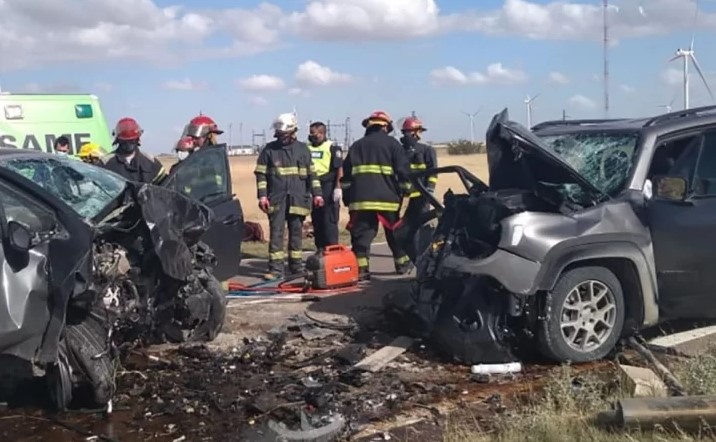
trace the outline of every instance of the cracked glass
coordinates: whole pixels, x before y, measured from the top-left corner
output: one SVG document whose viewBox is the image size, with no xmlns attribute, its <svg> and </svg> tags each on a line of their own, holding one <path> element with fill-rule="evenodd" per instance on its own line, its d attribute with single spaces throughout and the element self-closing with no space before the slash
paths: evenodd
<svg viewBox="0 0 716 442">
<path fill-rule="evenodd" d="M 554 135 L 539 137 L 557 155 L 568 164 L 592 185 L 607 195 L 614 196 L 622 191 L 632 171 L 639 136 L 637 132 L 622 133 L 604 132 L 582 132 L 578 133 Z"/>
<path fill-rule="evenodd" d="M 126 181 L 121 177 L 107 170 L 67 157 L 58 156 L 51 158 L 11 158 L 2 160 L 1 165 L 24 176 L 43 188 L 57 198 L 64 202 L 83 218 L 94 218 L 109 204 L 117 198 L 125 189 Z"/>
</svg>

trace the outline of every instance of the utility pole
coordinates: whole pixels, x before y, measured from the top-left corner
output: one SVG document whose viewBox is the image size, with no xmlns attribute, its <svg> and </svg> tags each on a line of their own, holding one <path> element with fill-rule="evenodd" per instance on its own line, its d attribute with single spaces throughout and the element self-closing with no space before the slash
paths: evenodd
<svg viewBox="0 0 716 442">
<path fill-rule="evenodd" d="M 242 146 L 243 144 L 243 139 L 242 135 L 243 129 L 243 124 L 241 121 L 239 124 L 239 138 L 238 142 L 239 146 Z"/>
<path fill-rule="evenodd" d="M 603 60 L 604 70 L 603 77 L 604 85 L 604 108 L 605 118 L 608 118 L 609 114 L 609 75 L 608 52 L 609 39 L 608 30 L 608 12 L 609 4 L 608 0 L 603 0 Z"/>
<path fill-rule="evenodd" d="M 266 144 L 266 135 L 265 130 L 260 131 L 262 132 L 258 132 L 252 131 L 252 144 L 257 147 L 258 147 L 262 146 Z M 256 143 L 256 139 L 260 139 L 261 143 L 260 144 Z"/>
<path fill-rule="evenodd" d="M 345 124 L 344 149 L 348 149 L 352 143 L 351 136 L 351 130 L 350 121 L 351 121 L 350 117 L 346 117 Z"/>
<path fill-rule="evenodd" d="M 562 114 L 562 121 L 566 121 L 568 117 L 566 113 L 566 111 L 567 110 L 563 109 Z"/>
<path fill-rule="evenodd" d="M 233 128 L 233 123 L 229 123 L 229 147 L 232 147 Z"/>
<path fill-rule="evenodd" d="M 415 111 L 411 111 L 411 116 L 412 118 L 416 118 L 416 113 Z"/>
<path fill-rule="evenodd" d="M 344 123 L 341 124 L 331 123 L 330 120 L 326 120 L 326 138 L 329 140 L 336 141 L 332 138 L 331 134 L 332 135 L 331 129 L 334 128 L 344 128 L 346 132 L 346 139 L 349 135 L 349 130 L 350 118 L 347 118 Z"/>
</svg>

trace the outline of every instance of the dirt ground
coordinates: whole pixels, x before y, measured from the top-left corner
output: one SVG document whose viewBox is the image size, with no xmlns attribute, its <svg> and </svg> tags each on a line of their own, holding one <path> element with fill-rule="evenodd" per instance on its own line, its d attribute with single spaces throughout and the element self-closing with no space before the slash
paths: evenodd
<svg viewBox="0 0 716 442">
<path fill-rule="evenodd" d="M 260 223 L 266 233 L 268 230 L 268 222 L 265 214 L 260 211 L 256 203 L 256 187 L 253 172 L 257 156 L 231 156 L 230 161 L 233 191 L 242 203 L 245 220 Z M 481 179 L 487 180 L 488 175 L 486 155 L 482 154 L 453 156 L 442 153 L 437 156 L 439 166 L 458 165 L 464 167 Z M 456 174 L 443 174 L 440 178 L 436 189 L 439 196 L 451 188 L 458 193 L 464 189 Z M 346 208 L 342 208 L 341 220 L 345 223 L 348 219 L 348 214 Z M 166 165 L 174 162 L 169 159 L 163 159 Z"/>
</svg>

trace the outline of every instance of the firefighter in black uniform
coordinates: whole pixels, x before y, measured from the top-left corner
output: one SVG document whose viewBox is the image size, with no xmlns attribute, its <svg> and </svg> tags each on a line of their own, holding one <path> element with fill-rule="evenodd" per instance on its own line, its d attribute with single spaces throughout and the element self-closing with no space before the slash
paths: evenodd
<svg viewBox="0 0 716 442">
<path fill-rule="evenodd" d="M 340 209 L 340 203 L 342 199 L 342 191 L 339 180 L 342 176 L 342 148 L 326 139 L 326 125 L 321 122 L 315 122 L 310 125 L 310 130 L 308 147 L 311 153 L 315 173 L 321 185 L 322 193 L 325 197 L 325 205 L 321 207 L 314 207 L 311 214 L 311 219 L 313 227 L 315 245 L 318 253 L 322 253 L 325 247 L 338 244 L 339 238 L 338 226 Z"/>
<path fill-rule="evenodd" d="M 310 213 L 312 206 L 324 206 L 320 184 L 316 178 L 310 152 L 306 144 L 298 141 L 296 136 L 298 125 L 294 114 L 280 114 L 273 124 L 276 140 L 268 143 L 259 155 L 255 171 L 260 209 L 268 214 L 270 229 L 268 273 L 264 277 L 269 280 L 284 277 L 284 258 L 283 241 L 285 224 L 289 229 L 289 270 L 292 275 L 303 271 L 302 247 L 302 232 L 303 222 Z"/>
<path fill-rule="evenodd" d="M 370 246 L 377 233 L 380 217 L 389 224 L 397 223 L 403 197 L 410 192 L 411 186 L 408 179 L 409 163 L 401 145 L 396 139 L 389 135 L 393 130 L 392 119 L 386 112 L 376 111 L 363 121 L 363 125 L 366 129 L 365 136 L 352 144 L 344 160 L 342 184 L 344 205 L 348 206 L 351 216 L 349 224 L 353 251 L 358 259 L 361 281 L 370 279 L 369 264 Z M 396 242 L 391 230 L 384 225 L 388 244 L 392 252 L 397 273 L 402 274 L 410 270 L 411 264 L 408 257 Z"/>
<path fill-rule="evenodd" d="M 402 130 L 403 136 L 400 140 L 408 156 L 411 171 L 417 171 L 434 168 L 438 167 L 436 152 L 432 146 L 419 142 L 421 138 L 421 134 L 427 130 L 419 119 L 412 117 L 407 117 L 402 126 Z M 416 188 L 410 195 L 410 199 L 404 217 L 409 218 L 419 217 L 422 212 L 429 210 L 429 204 Z M 429 192 L 434 192 L 437 181 L 437 175 L 425 177 L 422 181 Z"/>
<path fill-rule="evenodd" d="M 122 176 L 128 180 L 143 183 L 157 183 L 166 177 L 167 173 L 161 162 L 152 156 L 139 150 L 141 136 L 143 131 L 136 121 L 131 118 L 122 118 L 118 122 L 113 133 L 115 138 L 113 145 L 117 146 L 115 150 L 102 160 L 103 167 Z"/>
</svg>

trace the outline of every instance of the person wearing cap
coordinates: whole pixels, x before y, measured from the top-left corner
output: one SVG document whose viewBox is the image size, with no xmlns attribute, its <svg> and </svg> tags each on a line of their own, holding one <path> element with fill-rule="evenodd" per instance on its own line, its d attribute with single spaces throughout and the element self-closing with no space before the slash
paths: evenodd
<svg viewBox="0 0 716 442">
<path fill-rule="evenodd" d="M 383 224 L 388 244 L 393 254 L 395 269 L 398 274 L 408 273 L 412 265 L 408 256 L 397 243 L 391 229 L 399 219 L 402 200 L 412 189 L 408 176 L 410 171 L 408 159 L 400 143 L 389 134 L 393 131 L 393 120 L 387 113 L 382 111 L 375 111 L 361 122 L 366 129 L 365 136 L 353 143 L 344 159 L 341 185 L 343 192 L 343 203 L 348 207 L 350 215 L 350 229 L 352 248 L 357 258 L 361 280 L 365 281 L 370 279 L 369 263 L 370 247 L 378 231 L 379 223 Z"/>
<path fill-rule="evenodd" d="M 294 114 L 285 113 L 278 116 L 273 123 L 275 140 L 268 143 L 259 154 L 254 172 L 256 177 L 258 206 L 269 218 L 269 228 L 270 232 L 268 272 L 263 279 L 272 280 L 284 277 L 284 235 L 286 224 L 288 227 L 289 270 L 291 275 L 303 273 L 302 227 L 305 219 L 311 212 L 312 207 L 323 207 L 324 203 L 320 182 L 316 176 L 310 152 L 306 144 L 297 140 L 298 123 Z"/>
</svg>

